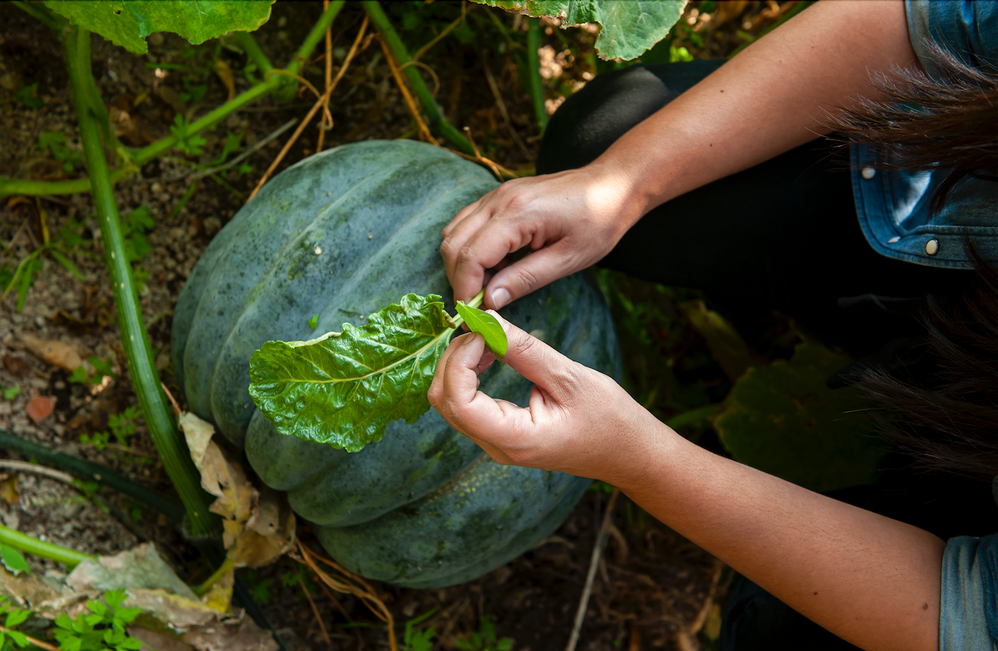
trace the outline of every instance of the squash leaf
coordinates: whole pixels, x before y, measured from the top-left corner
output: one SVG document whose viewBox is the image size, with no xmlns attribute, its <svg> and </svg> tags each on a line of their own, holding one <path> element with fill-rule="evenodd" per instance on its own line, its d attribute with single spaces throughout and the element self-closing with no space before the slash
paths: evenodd
<svg viewBox="0 0 998 651">
<path fill-rule="evenodd" d="M 497 319 L 487 312 L 468 306 L 462 301 L 458 301 L 455 307 L 460 316 L 472 331 L 483 335 L 487 347 L 494 354 L 497 359 L 502 359 L 506 354 L 508 347 L 508 342 L 505 332 Z"/>
<path fill-rule="evenodd" d="M 80 27 L 99 34 L 116 45 L 136 54 L 144 54 L 148 51 L 146 37 L 152 33 L 164 31 L 174 32 L 196 45 L 230 31 L 255 31 L 270 18 L 272 0 L 199 0 L 192 2 L 153 0 L 46 0 L 47 7 Z"/>
<path fill-rule="evenodd" d="M 535 17 L 548 16 L 560 18 L 564 27 L 574 26 L 586 23 L 597 23 L 602 27 L 596 43 L 597 53 L 604 60 L 620 58 L 626 60 L 634 59 L 666 37 L 672 27 L 679 20 L 687 0 L 474 0 L 472 1 Z"/>
<path fill-rule="evenodd" d="M 397 304 L 391 304 L 368 317 L 368 323 L 360 327 L 344 324 L 342 332 L 333 332 L 309 341 L 288 343 L 277 341 L 266 342 L 250 359 L 250 394 L 254 402 L 280 433 L 354 452 L 382 438 L 388 423 L 401 419 L 411 424 L 431 407 L 426 397 L 437 363 L 458 324 L 446 313 L 438 295 L 421 296 L 409 293 Z"/>
<path fill-rule="evenodd" d="M 852 361 L 846 356 L 836 353 L 816 343 L 804 342 L 798 346 L 791 361 L 778 360 L 767 366 L 749 368 L 735 384 L 721 412 L 713 422 L 721 441 L 735 460 L 809 489 L 820 492 L 873 483 L 877 480 L 879 464 L 885 452 L 880 440 L 870 435 L 873 426 L 869 403 L 853 388 L 828 389 L 824 379 Z"/>
</svg>

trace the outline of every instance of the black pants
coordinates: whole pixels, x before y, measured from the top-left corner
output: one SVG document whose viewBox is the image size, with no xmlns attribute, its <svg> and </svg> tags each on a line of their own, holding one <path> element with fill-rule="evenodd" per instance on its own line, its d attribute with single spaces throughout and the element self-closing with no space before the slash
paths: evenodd
<svg viewBox="0 0 998 651">
<path fill-rule="evenodd" d="M 910 315 L 889 310 L 890 300 L 842 301 L 838 299 L 866 295 L 905 298 L 958 291 L 973 279 L 974 272 L 924 267 L 883 257 L 870 247 L 860 229 L 854 206 L 847 157 L 823 141 L 813 141 L 752 168 L 711 183 L 654 209 L 633 227 L 599 265 L 662 284 L 700 289 L 725 312 L 737 320 L 777 310 L 789 315 L 824 342 L 842 346 L 855 356 L 864 356 L 901 337 L 920 333 L 920 327 Z M 620 136 L 724 63 L 696 61 L 687 63 L 628 68 L 599 76 L 565 102 L 553 117 L 544 136 L 537 166 L 539 175 L 579 167 L 593 161 Z M 833 497 L 926 529 L 944 538 L 989 533 L 997 513 L 989 490 L 955 477 L 923 474 L 909 470 L 904 460 L 898 460 L 877 486 L 843 490 Z M 751 582 L 743 579 L 732 592 L 725 615 L 721 641 L 722 651 L 798 649 L 817 651 L 857 648 L 818 627 Z"/>
<path fill-rule="evenodd" d="M 644 216 L 598 265 L 662 284 L 700 289 L 727 314 L 737 318 L 765 314 L 774 309 L 791 316 L 826 343 L 840 345 L 857 357 L 867 355 L 911 330 L 910 320 L 880 308 L 877 301 L 855 302 L 855 309 L 840 310 L 837 299 L 871 294 L 882 297 L 912 297 L 969 282 L 974 272 L 926 267 L 887 258 L 872 250 L 861 231 L 854 206 L 847 154 L 818 139 L 747 170 L 719 180 L 665 203 Z M 578 93 L 568 98 L 551 119 L 541 147 L 536 171 L 541 174 L 580 167 L 594 160 L 620 136 L 724 63 L 719 61 L 695 61 L 686 63 L 637 66 L 598 76 Z"/>
</svg>

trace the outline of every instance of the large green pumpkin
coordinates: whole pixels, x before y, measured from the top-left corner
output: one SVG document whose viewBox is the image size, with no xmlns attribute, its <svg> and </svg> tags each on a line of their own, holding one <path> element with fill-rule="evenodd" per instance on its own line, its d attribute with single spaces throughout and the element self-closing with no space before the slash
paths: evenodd
<svg viewBox="0 0 998 651">
<path fill-rule="evenodd" d="M 534 546 L 558 527 L 587 488 L 589 480 L 563 474 L 496 464 L 473 443 L 449 427 L 434 409 L 409 426 L 400 420 L 389 425 L 384 439 L 355 454 L 281 435 L 254 406 L 248 393 L 248 359 L 267 340 L 305 340 L 348 323 L 361 325 L 365 316 L 409 293 L 451 295 L 439 250 L 440 231 L 456 212 L 498 185 L 485 170 L 437 147 L 411 141 L 371 141 L 339 147 L 311 157 L 279 174 L 216 235 L 190 276 L 176 305 L 172 336 L 173 368 L 192 412 L 214 423 L 225 438 L 245 450 L 250 463 L 267 486 L 287 491 L 294 511 L 314 523 L 324 548 L 342 565 L 363 576 L 411 587 L 439 587 L 475 579 Z M 619 378 L 620 363 L 614 327 L 599 292 L 584 275 L 575 275 L 547 286 L 503 310 L 504 316 L 579 362 Z M 499 362 L 482 377 L 482 391 L 526 406 L 532 384 Z M 318 328 L 314 331 L 307 322 L 318 313 Z"/>
</svg>

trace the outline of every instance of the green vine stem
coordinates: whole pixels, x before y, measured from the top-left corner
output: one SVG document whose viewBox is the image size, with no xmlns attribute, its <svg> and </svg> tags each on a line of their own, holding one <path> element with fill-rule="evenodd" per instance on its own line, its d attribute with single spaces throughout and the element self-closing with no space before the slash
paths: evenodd
<svg viewBox="0 0 998 651">
<path fill-rule="evenodd" d="M 538 51 L 539 47 L 540 19 L 532 17 L 528 19 L 527 46 L 528 92 L 532 101 L 537 122 L 540 133 L 543 133 L 547 125 L 548 117 L 544 101 L 544 93 L 540 75 Z"/>
<path fill-rule="evenodd" d="M 4 526 L 0 524 L 0 544 L 6 545 L 17 550 L 31 555 L 61 563 L 71 568 L 86 560 L 91 560 L 92 556 L 54 544 L 42 541 Z"/>
<path fill-rule="evenodd" d="M 274 69 L 269 59 L 249 32 L 234 32 L 235 39 L 251 61 L 256 64 L 258 72 L 268 81 L 267 73 Z M 275 100 L 281 103 L 287 103 L 294 99 L 297 87 L 292 78 L 283 76 L 283 82 L 272 93 Z"/>
<path fill-rule="evenodd" d="M 432 96 L 415 65 L 411 65 L 411 57 L 377 0 L 364 0 L 361 4 L 387 44 L 426 114 L 431 128 L 452 143 L 459 151 L 472 156 L 476 153 L 471 143 L 452 125 L 447 121 Z"/>
<path fill-rule="evenodd" d="M 100 466 L 71 455 L 56 452 L 48 447 L 19 437 L 0 429 L 0 448 L 16 452 L 29 459 L 36 459 L 46 465 L 58 468 L 84 481 L 96 482 L 121 493 L 153 508 L 178 523 L 182 520 L 185 512 L 183 505 L 133 482 L 123 476 Z"/>
<path fill-rule="evenodd" d="M 279 88 L 287 76 L 275 75 L 239 95 L 188 126 L 186 133 L 190 137 L 218 124 L 231 114 L 261 97 Z M 11 195 L 26 195 L 30 196 L 74 194 L 91 191 L 91 178 L 84 178 L 62 181 L 38 181 L 0 178 L 0 197 Z M 332 3 L 316 23 L 285 70 L 294 74 L 298 74 L 304 61 L 308 60 L 320 40 L 345 3 L 341 0 Z M 176 136 L 170 135 L 132 153 L 123 166 L 111 172 L 109 180 L 113 184 L 130 177 L 144 164 L 175 147 L 178 141 Z M 26 12 L 37 17 L 51 27 L 33 4 Z M 30 4 L 18 2 L 18 6 Z"/>
<path fill-rule="evenodd" d="M 129 262 L 126 255 L 120 221 L 94 108 L 88 100 L 88 84 L 92 82 L 89 32 L 72 27 L 63 30 L 61 34 L 86 165 L 91 179 L 95 207 L 98 217 L 122 340 L 133 385 L 147 425 L 165 469 L 186 508 L 188 532 L 194 538 L 214 537 L 221 531 L 218 517 L 208 511 L 209 498 L 201 488 L 199 475 L 177 429 L 161 386 L 141 312 Z"/>
</svg>

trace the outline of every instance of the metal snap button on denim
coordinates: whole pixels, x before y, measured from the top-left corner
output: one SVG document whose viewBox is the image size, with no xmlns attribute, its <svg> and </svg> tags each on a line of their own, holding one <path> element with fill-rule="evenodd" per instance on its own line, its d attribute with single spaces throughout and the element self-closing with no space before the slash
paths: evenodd
<svg viewBox="0 0 998 651">
<path fill-rule="evenodd" d="M 861 174 L 862 178 L 866 180 L 870 180 L 874 178 L 876 174 L 876 170 L 871 167 L 866 167 L 862 169 Z"/>
<path fill-rule="evenodd" d="M 939 248 L 939 243 L 937 239 L 932 239 L 927 242 L 925 246 L 925 250 L 928 255 L 934 255 L 938 252 Z"/>
</svg>

